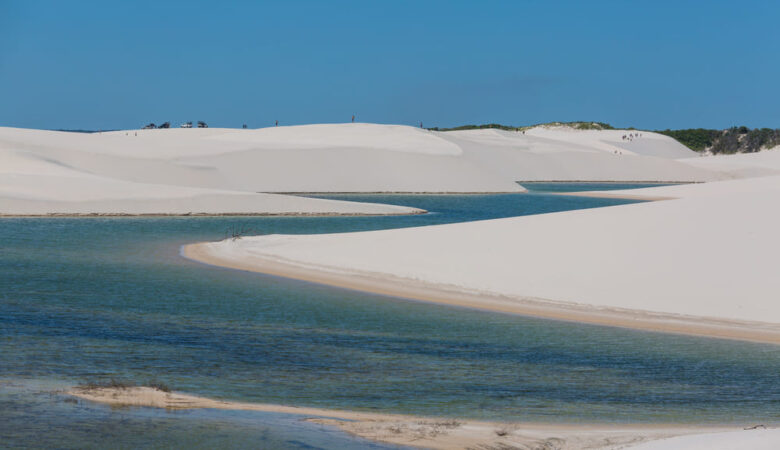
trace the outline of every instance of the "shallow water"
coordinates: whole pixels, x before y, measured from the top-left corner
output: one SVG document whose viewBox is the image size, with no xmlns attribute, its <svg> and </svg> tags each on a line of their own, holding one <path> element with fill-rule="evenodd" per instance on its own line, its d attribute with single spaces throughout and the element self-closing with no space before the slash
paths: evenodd
<svg viewBox="0 0 780 450">
<path fill-rule="evenodd" d="M 212 449 L 216 448 L 311 449 L 397 449 L 402 447 L 385 445 L 351 437 L 333 428 L 302 422 L 302 416 L 240 411 L 212 410 L 207 409 L 170 411 L 153 408 L 114 408 L 86 401 L 77 401 L 72 397 L 63 394 L 41 390 L 50 385 L 0 384 L 0 448 L 22 447 L 74 449 L 93 448 L 97 449 L 110 448 L 179 448 Z"/>
<path fill-rule="evenodd" d="M 408 205 L 428 209 L 432 214 L 393 217 L 203 218 L 3 219 L 0 228 L 0 379 L 23 384 L 77 383 L 114 377 L 141 383 L 159 380 L 182 392 L 233 400 L 491 419 L 544 421 L 780 423 L 780 347 L 776 346 L 651 333 L 498 314 L 413 302 L 273 277 L 206 266 L 180 258 L 178 251 L 182 243 L 221 239 L 230 228 L 252 228 L 261 233 L 321 233 L 424 225 L 629 203 L 623 200 L 584 198 L 536 193 L 468 196 L 404 195 L 353 195 L 336 197 Z M 280 416 L 248 416 L 251 426 L 224 411 L 168 415 L 145 409 L 124 410 L 119 417 L 109 408 L 80 403 L 75 406 L 37 391 L 11 394 L 0 388 L 0 437 L 17 436 L 16 444 L 24 444 L 41 429 L 62 433 L 74 423 L 68 408 L 86 408 L 84 427 L 108 424 L 113 441 L 135 447 L 137 430 L 147 426 L 180 438 L 175 445 L 189 445 L 186 440 L 201 423 L 220 424 L 204 430 L 204 443 L 211 434 L 235 438 L 237 447 L 264 429 L 275 447 L 295 447 L 294 432 L 275 422 Z M 338 448 L 312 426 L 298 424 L 312 434 L 304 444 Z M 44 404 L 58 405 L 50 415 L 33 414 Z M 125 434 L 113 423 L 132 423 Z"/>
</svg>

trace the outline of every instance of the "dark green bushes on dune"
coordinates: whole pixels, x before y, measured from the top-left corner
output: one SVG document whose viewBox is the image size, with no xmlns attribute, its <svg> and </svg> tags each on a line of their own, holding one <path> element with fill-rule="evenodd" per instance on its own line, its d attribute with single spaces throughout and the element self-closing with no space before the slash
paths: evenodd
<svg viewBox="0 0 780 450">
<path fill-rule="evenodd" d="M 750 153 L 774 147 L 780 145 L 780 129 L 761 128 L 753 129 L 743 126 L 733 127 L 723 130 L 701 129 L 665 130 L 657 132 L 671 137 L 695 151 L 709 151 L 714 154 Z"/>
</svg>

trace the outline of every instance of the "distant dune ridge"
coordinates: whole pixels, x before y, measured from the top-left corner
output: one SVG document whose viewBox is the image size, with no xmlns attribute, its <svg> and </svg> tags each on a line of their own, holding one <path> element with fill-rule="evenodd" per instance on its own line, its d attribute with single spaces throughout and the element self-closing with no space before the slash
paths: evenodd
<svg viewBox="0 0 780 450">
<path fill-rule="evenodd" d="M 669 137 L 647 132 L 628 141 L 628 130 L 575 130 L 565 127 L 540 127 L 518 132 L 493 129 L 439 132 L 406 126 L 355 123 L 276 127 L 253 130 L 208 128 L 200 129 L 125 130 L 90 134 L 7 128 L 0 128 L 0 215 L 87 214 L 253 214 L 384 214 L 413 213 L 413 209 L 278 196 L 272 193 L 319 192 L 388 192 L 455 193 L 524 192 L 517 180 L 708 181 L 741 175 L 693 162 L 697 155 Z"/>
</svg>

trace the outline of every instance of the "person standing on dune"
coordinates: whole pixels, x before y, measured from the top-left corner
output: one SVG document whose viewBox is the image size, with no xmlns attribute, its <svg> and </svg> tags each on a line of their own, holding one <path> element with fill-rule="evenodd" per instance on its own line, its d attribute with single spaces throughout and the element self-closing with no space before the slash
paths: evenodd
<svg viewBox="0 0 780 450">
<path fill-rule="evenodd" d="M 351 122 L 354 123 L 355 119 L 355 115 L 353 114 L 351 118 Z"/>
</svg>

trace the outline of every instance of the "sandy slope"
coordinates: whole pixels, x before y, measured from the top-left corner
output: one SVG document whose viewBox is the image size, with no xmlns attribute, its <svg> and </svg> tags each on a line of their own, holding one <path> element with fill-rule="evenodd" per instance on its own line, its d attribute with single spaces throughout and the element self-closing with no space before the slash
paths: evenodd
<svg viewBox="0 0 780 450">
<path fill-rule="evenodd" d="M 733 450 L 740 449 L 763 450 L 776 450 L 780 445 L 780 429 L 774 428 L 770 429 L 758 429 L 698 434 L 661 439 L 639 444 L 628 448 L 639 450 L 697 450 L 701 449 L 714 450 Z"/>
<path fill-rule="evenodd" d="M 355 279 L 393 279 L 398 286 L 405 280 L 426 288 L 469 293 L 473 298 L 454 303 L 499 310 L 512 310 L 494 305 L 499 300 L 516 305 L 516 312 L 535 314 L 522 306 L 534 302 L 551 301 L 550 306 L 580 305 L 602 313 L 624 313 L 659 314 L 672 320 L 728 324 L 744 330 L 761 330 L 767 334 L 752 340 L 780 342 L 780 277 L 775 276 L 775 262 L 780 250 L 780 210 L 776 207 L 780 192 L 780 176 L 689 185 L 652 188 L 625 192 L 650 197 L 676 197 L 671 200 L 595 209 L 409 229 L 310 236 L 257 236 L 234 242 L 202 244 L 200 248 L 209 257 L 265 272 L 268 261 L 307 269 L 322 274 L 323 281 L 345 275 Z M 431 295 L 398 294 L 432 301 Z M 703 331 L 697 334 L 730 335 Z M 617 324 L 631 326 L 630 319 Z M 434 301 L 448 302 L 445 295 Z M 577 318 L 572 312 L 563 318 Z"/>
<path fill-rule="evenodd" d="M 524 189 L 510 179 L 500 177 L 491 171 L 463 159 L 459 147 L 426 131 L 404 126 L 361 124 L 343 124 L 270 128 L 255 130 L 220 129 L 185 129 L 139 130 L 86 134 L 0 128 L 0 149 L 19 150 L 81 171 L 125 181 L 257 192 L 520 192 Z"/>
<path fill-rule="evenodd" d="M 739 178 L 780 174 L 780 147 L 775 147 L 774 149 L 753 153 L 686 158 L 678 160 L 683 163 L 708 170 L 720 172 L 730 177 Z"/>
<path fill-rule="evenodd" d="M 631 132 L 624 130 L 574 130 L 562 127 L 555 128 L 537 127 L 524 133 L 490 129 L 440 133 L 441 137 L 458 144 L 464 151 L 464 157 L 505 176 L 520 181 L 710 181 L 727 177 L 717 171 L 687 164 L 698 155 L 669 137 L 649 132 L 642 132 L 642 136 L 629 141 L 621 138 Z M 689 158 L 679 162 L 679 158 Z"/>
<path fill-rule="evenodd" d="M 158 184 L 131 182 L 88 173 L 26 151 L 0 149 L 0 215 L 37 215 L 60 214 L 74 215 L 109 214 L 384 214 L 404 214 L 418 212 L 418 210 L 388 205 L 364 204 L 280 195 Z"/>
<path fill-rule="evenodd" d="M 179 393 L 168 393 L 146 387 L 114 388 L 77 388 L 71 389 L 70 394 L 84 399 L 113 405 L 132 406 L 145 406 L 172 409 L 210 408 L 219 409 L 273 412 L 306 416 L 306 421 L 338 427 L 344 431 L 363 438 L 401 445 L 437 449 L 498 448 L 617 449 L 635 444 L 669 437 L 716 431 L 733 431 L 735 427 L 704 427 L 661 425 L 620 425 L 594 424 L 590 425 L 482 422 L 462 419 L 420 417 L 405 415 L 286 406 L 282 405 L 246 403 L 221 401 Z"/>
</svg>

